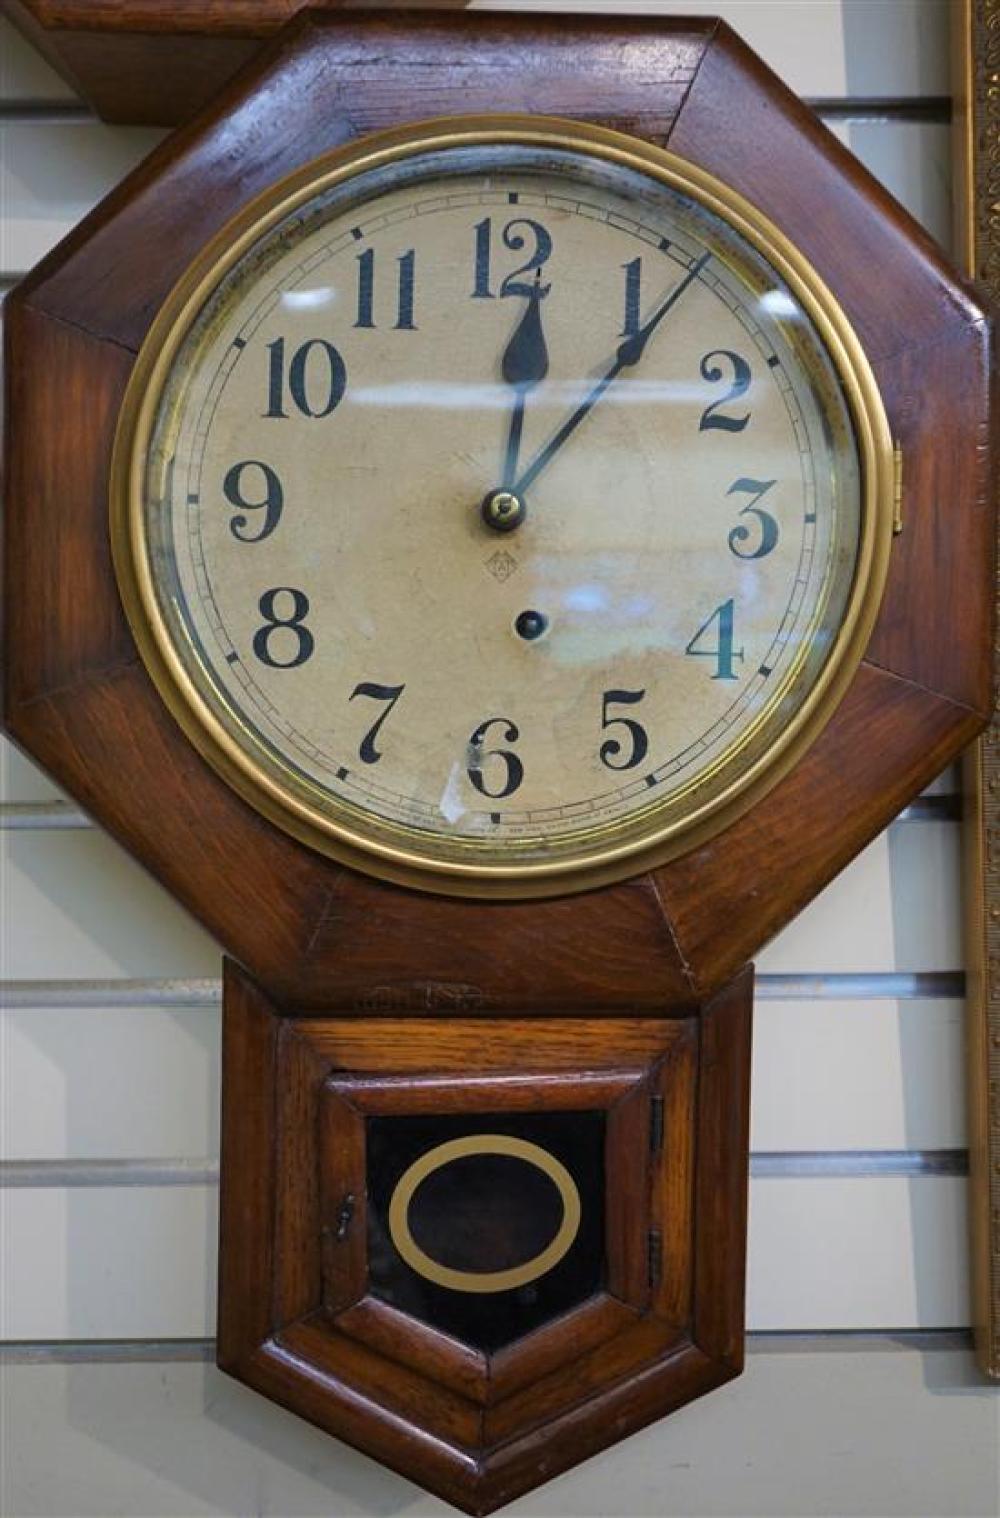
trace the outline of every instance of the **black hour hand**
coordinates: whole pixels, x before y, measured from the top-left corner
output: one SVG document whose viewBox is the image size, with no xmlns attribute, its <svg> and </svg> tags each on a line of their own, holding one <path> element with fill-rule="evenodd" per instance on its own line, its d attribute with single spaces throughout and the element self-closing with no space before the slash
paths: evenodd
<svg viewBox="0 0 1000 1518">
<path fill-rule="evenodd" d="M 517 389 L 509 427 L 503 474 L 504 487 L 510 488 L 516 475 L 527 392 L 546 378 L 549 365 L 548 352 L 541 321 L 541 303 L 551 287 L 541 285 L 541 273 L 539 269 L 527 300 L 524 311 L 508 343 L 501 360 L 501 370 L 504 381 Z"/>
<path fill-rule="evenodd" d="M 531 387 L 541 382 L 547 375 L 549 362 L 547 348 L 541 322 L 540 302 L 549 292 L 550 286 L 542 286 L 540 282 L 539 270 L 523 313 L 503 355 L 501 367 L 504 381 L 511 386 Z"/>
</svg>

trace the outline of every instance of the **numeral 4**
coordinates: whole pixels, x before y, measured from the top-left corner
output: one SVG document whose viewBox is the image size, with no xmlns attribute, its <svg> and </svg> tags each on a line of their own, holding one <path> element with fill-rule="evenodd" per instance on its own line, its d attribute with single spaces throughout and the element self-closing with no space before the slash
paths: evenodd
<svg viewBox="0 0 1000 1518">
<path fill-rule="evenodd" d="M 744 661 L 744 649 L 734 649 L 734 599 L 729 599 L 714 610 L 697 631 L 686 647 L 685 652 L 691 656 L 711 658 L 717 662 L 712 679 L 738 679 L 733 667 L 734 660 Z M 708 637 L 712 624 L 718 622 L 717 638 L 713 646 L 698 646 Z"/>
</svg>

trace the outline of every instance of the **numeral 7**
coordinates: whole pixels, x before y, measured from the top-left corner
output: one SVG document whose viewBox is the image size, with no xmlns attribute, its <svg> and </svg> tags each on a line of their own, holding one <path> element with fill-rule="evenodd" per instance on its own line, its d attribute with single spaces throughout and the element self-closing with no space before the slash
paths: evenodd
<svg viewBox="0 0 1000 1518">
<path fill-rule="evenodd" d="M 404 690 L 406 685 L 391 687 L 363 681 L 357 685 L 348 700 L 352 700 L 358 696 L 370 697 L 375 700 L 387 703 L 385 709 L 365 735 L 359 747 L 359 757 L 366 764 L 378 763 L 383 754 L 375 748 L 375 741 L 382 726 Z"/>
</svg>

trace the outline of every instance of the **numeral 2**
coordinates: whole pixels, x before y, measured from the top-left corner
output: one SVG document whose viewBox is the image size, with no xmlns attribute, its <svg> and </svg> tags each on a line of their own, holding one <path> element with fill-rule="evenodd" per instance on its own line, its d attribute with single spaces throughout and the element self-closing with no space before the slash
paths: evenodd
<svg viewBox="0 0 1000 1518">
<path fill-rule="evenodd" d="M 739 355 L 729 350 L 716 350 L 704 355 L 700 365 L 700 373 L 707 382 L 714 384 L 721 382 L 726 376 L 722 366 L 711 361 L 723 359 L 732 370 L 732 377 L 726 394 L 709 405 L 702 414 L 698 430 L 718 429 L 733 432 L 739 432 L 746 428 L 750 419 L 750 412 L 740 418 L 718 414 L 721 408 L 728 405 L 746 393 L 751 383 L 751 369 L 749 363 Z"/>
<path fill-rule="evenodd" d="M 716 608 L 699 628 L 686 647 L 685 652 L 690 655 L 716 659 L 716 669 L 711 678 L 732 680 L 738 678 L 733 668 L 733 659 L 744 660 L 744 649 L 734 649 L 734 599 L 729 599 Z M 708 633 L 714 622 L 718 622 L 718 635 L 716 645 L 709 647 L 698 647 L 699 643 Z"/>
<path fill-rule="evenodd" d="M 394 330 L 416 330 L 414 318 L 415 250 L 412 249 L 398 258 L 397 317 Z M 371 329 L 376 326 L 374 313 L 375 275 L 375 250 L 368 249 L 358 256 L 358 312 L 355 328 Z"/>
<path fill-rule="evenodd" d="M 509 222 L 503 229 L 502 240 L 505 246 L 515 252 L 525 249 L 528 239 L 518 228 L 526 228 L 534 241 L 534 250 L 526 262 L 503 280 L 499 293 L 502 298 L 510 296 L 532 297 L 535 293 L 534 285 L 520 278 L 541 268 L 551 256 L 553 244 L 550 234 L 539 222 L 520 217 Z M 474 228 L 476 233 L 473 298 L 493 299 L 491 268 L 493 229 L 492 217 L 487 217 Z"/>
</svg>

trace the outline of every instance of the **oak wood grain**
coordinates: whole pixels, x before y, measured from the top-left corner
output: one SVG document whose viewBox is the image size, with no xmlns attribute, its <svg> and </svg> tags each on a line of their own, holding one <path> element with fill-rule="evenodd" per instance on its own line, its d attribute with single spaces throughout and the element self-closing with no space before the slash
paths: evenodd
<svg viewBox="0 0 1000 1518">
<path fill-rule="evenodd" d="M 464 1343 L 372 1296 L 367 1296 L 345 1311 L 336 1313 L 336 1330 L 369 1346 L 385 1358 L 398 1360 L 430 1379 L 439 1381 L 455 1393 L 483 1406 L 489 1398 L 491 1389 L 491 1357 L 471 1346 Z"/>
<path fill-rule="evenodd" d="M 260 51 L 262 45 L 304 9 L 353 10 L 370 8 L 361 0 L 123 0 L 0 0 L 0 9 L 74 89 L 107 122 L 169 126 L 180 125 L 206 106 L 224 85 Z M 388 12 L 422 8 L 422 0 L 383 0 L 379 9 Z M 434 10 L 463 9 L 469 0 L 434 0 Z"/>
<path fill-rule="evenodd" d="M 230 963 L 225 980 L 227 1153 L 221 1246 L 222 1362 L 234 1375 L 471 1511 L 483 1512 L 629 1430 L 633 1424 L 732 1375 L 739 1358 L 745 1242 L 747 1036 L 750 975 L 686 1019 L 503 1020 L 294 1018 L 272 1003 L 246 974 Z M 368 1232 L 363 1207 L 348 1217 L 339 1258 L 331 1254 L 330 1230 L 348 1185 L 358 1199 L 367 1194 L 365 1122 L 376 1116 L 573 1110 L 581 1102 L 602 1102 L 609 1114 L 605 1168 L 608 1280 L 629 1302 L 602 1290 L 495 1353 L 484 1353 L 366 1293 Z M 682 1275 L 665 1293 L 650 1284 L 644 1247 L 654 1217 L 663 1235 L 663 1268 Z M 649 1097 L 653 1088 L 665 1103 L 664 1144 L 653 1143 Z M 715 1355 L 693 1349 L 694 1318 L 703 1341 L 718 1340 Z M 256 1164 L 253 1175 L 235 1157 L 246 1152 Z"/>
<path fill-rule="evenodd" d="M 553 1421 L 569 1406 L 585 1402 L 605 1388 L 653 1361 L 664 1358 L 684 1343 L 684 1336 L 675 1328 L 651 1317 L 644 1317 L 629 1325 L 612 1339 L 589 1349 L 582 1348 L 569 1367 L 562 1367 L 536 1380 L 532 1385 L 510 1395 L 485 1411 L 483 1422 L 483 1442 L 487 1448 L 499 1446 Z"/>
<path fill-rule="evenodd" d="M 974 322 L 925 345 L 911 344 L 873 366 L 903 455 L 903 531 L 894 541 L 883 605 L 867 651 L 868 661 L 989 717 L 994 699 L 991 657 L 994 601 L 989 573 L 995 561 L 996 452 L 990 418 L 996 414 L 995 391 L 997 376 L 989 321 Z M 920 635 L 913 635 L 914 587 L 933 575 L 935 594 L 921 601 Z"/>
<path fill-rule="evenodd" d="M 299 15 L 296 0 L 278 5 L 210 2 L 199 10 L 209 34 L 177 108 L 200 113 L 149 157 L 22 284 L 8 300 L 5 554 L 6 720 L 12 735 L 209 929 L 232 957 L 225 976 L 219 1363 L 252 1385 L 473 1513 L 488 1511 L 737 1372 L 742 1364 L 751 957 L 973 737 L 989 711 L 994 434 L 988 313 L 930 242 L 724 25 L 659 18 L 366 13 L 339 6 Z M 116 592 L 109 545 L 106 486 L 118 407 L 136 353 L 167 293 L 203 246 L 248 200 L 316 155 L 378 128 L 432 114 L 541 108 L 668 143 L 757 203 L 798 244 L 843 304 L 879 379 L 904 460 L 903 523 L 875 636 L 845 698 L 813 747 L 763 800 L 709 843 L 651 873 L 576 897 L 501 904 L 432 897 L 363 877 L 312 852 L 264 821 L 201 760 L 158 698 L 133 645 Z M 366 1123 L 374 1113 L 552 1112 L 606 1108 L 606 1260 L 609 1289 L 491 1357 L 427 1326 L 411 1332 L 367 1292 Z M 115 81 L 116 60 L 161 73 L 161 99 L 192 38 L 190 3 L 17 0 L 15 8 L 119 109 L 135 108 Z M 264 46 L 202 109 L 211 80 Z M 663 1147 L 653 1142 L 653 1099 L 663 1099 Z"/>
<path fill-rule="evenodd" d="M 374 13 L 314 15 L 293 25 L 186 127 L 167 138 L 37 266 L 23 286 L 23 297 L 129 349 L 137 349 L 163 299 L 197 252 L 253 196 L 310 160 L 367 133 L 423 118 L 461 113 L 544 110 L 616 127 L 655 140 L 665 139 L 699 63 L 712 23 L 643 18 L 419 13 L 404 21 Z"/>
<path fill-rule="evenodd" d="M 650 1226 L 659 1239 L 659 1273 L 651 1289 L 651 1309 L 664 1320 L 679 1327 L 689 1327 L 692 1321 L 694 1290 L 696 1163 L 704 1163 L 706 1155 L 698 1150 L 699 1059 L 698 1037 L 704 1037 L 703 1017 L 684 1025 L 687 1036 L 659 1061 L 651 1091 L 662 1100 L 662 1134 L 658 1154 L 653 1155 L 650 1215 Z"/>
<path fill-rule="evenodd" d="M 296 22 L 199 120 L 166 143 L 39 267 L 8 301 L 7 721 L 14 736 L 290 1008 L 383 1016 L 679 1012 L 717 987 L 795 914 L 975 732 L 987 710 L 989 607 L 989 362 L 980 307 L 909 222 L 724 28 L 654 20 L 469 16 L 373 17 L 358 12 Z M 417 106 L 467 108 L 488 78 L 493 106 L 515 105 L 526 77 L 549 110 L 580 113 L 653 134 L 656 112 L 673 145 L 728 176 L 803 242 L 870 344 L 904 448 L 904 535 L 897 541 L 885 606 L 868 656 L 838 714 L 805 760 L 758 807 L 708 846 L 650 875 L 571 899 L 502 904 L 431 898 L 355 875 L 275 832 L 196 757 L 153 691 L 137 659 L 118 603 L 107 540 L 106 486 L 115 415 L 130 360 L 161 300 L 194 252 L 246 199 L 314 153 Z M 889 282 L 857 277 L 858 246 L 874 259 L 876 244 L 893 270 Z M 812 235 L 831 207 L 869 240 Z M 735 114 L 744 109 L 760 132 L 735 131 Z M 340 76 L 350 63 L 350 102 Z"/>
<path fill-rule="evenodd" d="M 743 1368 L 745 1267 L 734 1268 L 734 1260 L 745 1259 L 749 1167 L 750 1047 L 754 973 L 749 967 L 706 1006 L 700 1020 L 701 1046 L 698 1071 L 699 1087 L 694 1131 L 698 1155 L 695 1178 L 694 1219 L 694 1340 L 707 1355 L 737 1371 Z"/>
<path fill-rule="evenodd" d="M 605 1142 L 606 1166 L 613 1182 L 608 1189 L 606 1223 L 608 1267 L 608 1291 L 637 1312 L 645 1310 L 650 1298 L 649 1246 L 651 1171 L 651 1123 L 650 1082 L 648 1078 L 616 1103 L 608 1116 Z"/>
<path fill-rule="evenodd" d="M 377 1353 L 369 1345 L 335 1332 L 331 1334 L 324 1317 L 306 1317 L 280 1331 L 275 1341 L 309 1364 L 315 1373 L 333 1382 L 349 1384 L 354 1390 L 411 1428 L 421 1428 L 458 1450 L 476 1451 L 482 1447 L 483 1413 L 477 1405 L 439 1380 L 432 1380 L 397 1360 Z"/>
<path fill-rule="evenodd" d="M 222 1061 L 226 1076 L 222 1091 L 219 1292 L 217 1332 L 217 1357 L 220 1367 L 234 1372 L 270 1332 L 273 1261 L 273 1217 L 275 1178 L 273 1103 L 267 1102 L 277 1053 L 279 1026 L 268 1000 L 228 962 L 224 971 L 224 1000 L 222 1038 Z"/>
<path fill-rule="evenodd" d="M 364 1119 L 346 1095 L 330 1080 L 324 1080 L 322 1086 L 313 1088 L 314 1107 L 301 1115 L 310 1123 L 312 1133 L 317 1133 L 315 1152 L 310 1156 L 317 1170 L 315 1185 L 319 1188 L 321 1216 L 309 1220 L 320 1229 L 320 1252 L 317 1260 L 314 1234 L 300 1237 L 294 1245 L 311 1265 L 308 1278 L 318 1269 L 321 1279 L 323 1307 L 328 1314 L 341 1316 L 361 1305 L 368 1286 L 367 1234 L 368 1220 L 367 1174 Z M 308 1297 L 295 1317 L 302 1315 L 311 1308 Z M 299 1183 L 283 1188 L 292 1193 L 304 1187 Z M 305 1048 L 306 1039 L 296 1039 Z"/>
</svg>

